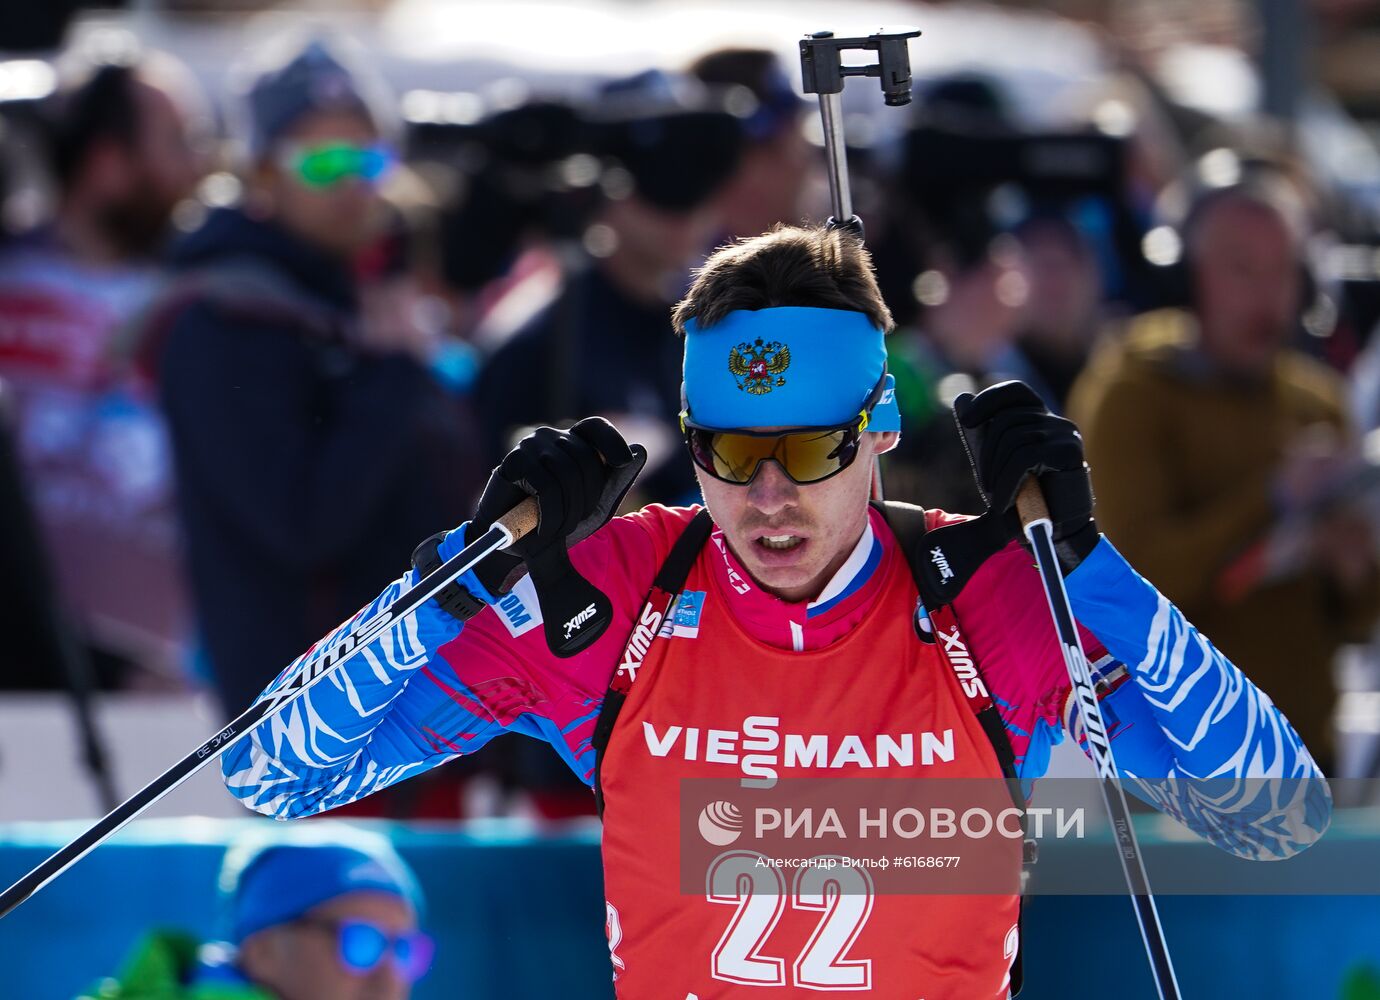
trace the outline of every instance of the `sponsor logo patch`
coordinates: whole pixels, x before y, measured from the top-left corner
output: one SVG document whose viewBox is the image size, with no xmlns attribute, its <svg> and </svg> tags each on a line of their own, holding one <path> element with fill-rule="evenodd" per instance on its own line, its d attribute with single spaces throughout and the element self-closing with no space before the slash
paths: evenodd
<svg viewBox="0 0 1380 1000">
<path fill-rule="evenodd" d="M 524 575 L 508 594 L 503 597 L 494 607 L 495 612 L 513 637 L 518 637 L 542 624 L 543 620 L 533 584 L 529 575 Z"/>
<path fill-rule="evenodd" d="M 581 629 L 585 622 L 594 617 L 596 613 L 596 606 L 592 603 L 565 623 L 564 628 L 564 638 L 569 640 L 573 634 Z"/>
<path fill-rule="evenodd" d="M 853 766 L 863 768 L 914 767 L 917 761 L 924 767 L 955 761 L 954 729 L 888 734 L 869 733 L 839 736 L 827 734 L 782 732 L 780 717 L 747 716 L 738 730 L 705 729 L 695 726 L 668 725 L 660 729 L 651 721 L 643 720 L 644 741 L 652 757 L 737 765 L 746 778 L 776 779 L 782 771 L 801 769 L 837 769 Z"/>
<path fill-rule="evenodd" d="M 921 601 L 917 600 L 913 623 L 918 639 L 933 646 L 936 642 L 934 625 L 928 611 Z"/>
<path fill-rule="evenodd" d="M 640 667 L 651 644 L 658 635 L 658 630 L 662 623 L 662 614 L 649 602 L 643 607 L 639 621 L 630 638 L 617 672 L 626 675 L 630 682 L 635 680 L 637 671 Z"/>
<path fill-rule="evenodd" d="M 734 569 L 728 555 L 726 545 L 721 532 L 717 531 L 710 537 L 723 558 L 725 568 L 729 582 L 735 592 L 741 595 L 748 593 L 752 588 Z"/>
<path fill-rule="evenodd" d="M 685 591 L 681 595 L 676 608 L 670 620 L 672 626 L 670 635 L 674 637 L 694 638 L 698 636 L 700 620 L 706 595 L 706 591 Z"/>
<path fill-rule="evenodd" d="M 946 556 L 940 547 L 936 547 L 931 550 L 931 561 L 940 573 L 940 582 L 944 583 L 953 578 L 955 574 L 952 570 Z"/>
<path fill-rule="evenodd" d="M 969 698 L 988 697 L 989 693 L 979 674 L 974 660 L 956 625 L 948 632 L 941 631 L 936 634 L 943 643 L 943 653 L 960 682 L 965 693 Z"/>
</svg>

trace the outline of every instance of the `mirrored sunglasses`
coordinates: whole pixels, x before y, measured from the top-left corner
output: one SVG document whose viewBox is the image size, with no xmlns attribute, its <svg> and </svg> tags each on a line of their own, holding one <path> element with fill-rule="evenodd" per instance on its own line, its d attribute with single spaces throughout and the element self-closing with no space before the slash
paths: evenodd
<svg viewBox="0 0 1380 1000">
<path fill-rule="evenodd" d="M 743 431 L 718 431 L 685 425 L 685 439 L 694 463 L 711 476 L 725 482 L 742 485 L 752 482 L 764 462 L 774 459 L 793 482 L 802 485 L 823 481 L 846 469 L 856 458 L 861 437 L 860 421 L 842 427 L 807 429 L 778 433 L 763 433 Z"/>
<path fill-rule="evenodd" d="M 386 958 L 390 958 L 400 977 L 410 984 L 419 980 L 429 969 L 434 957 L 435 947 L 433 938 L 421 931 L 393 934 L 369 922 L 357 920 L 339 921 L 303 919 L 300 923 L 320 928 L 336 935 L 338 957 L 344 969 L 352 975 L 364 976 L 373 972 Z"/>
<path fill-rule="evenodd" d="M 284 166 L 306 186 L 316 188 L 328 188 L 352 178 L 375 182 L 386 174 L 395 161 L 395 155 L 389 147 L 379 144 L 364 146 L 342 143 L 329 144 L 291 149 L 286 153 Z"/>
<path fill-rule="evenodd" d="M 799 485 L 806 485 L 826 480 L 848 468 L 857 457 L 862 434 L 867 428 L 872 410 L 880 398 L 885 380 L 885 371 L 856 417 L 846 423 L 832 426 L 795 428 L 777 431 L 727 430 L 703 427 L 695 424 L 686 411 L 681 412 L 681 426 L 692 460 L 701 470 L 721 481 L 738 485 L 750 484 L 766 461 L 776 461 L 789 479 Z"/>
</svg>

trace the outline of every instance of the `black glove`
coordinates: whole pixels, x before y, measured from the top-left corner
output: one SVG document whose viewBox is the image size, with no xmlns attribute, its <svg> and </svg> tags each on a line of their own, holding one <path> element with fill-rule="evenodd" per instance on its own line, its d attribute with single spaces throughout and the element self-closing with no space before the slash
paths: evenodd
<svg viewBox="0 0 1380 1000">
<path fill-rule="evenodd" d="M 1037 476 L 1053 525 L 1055 548 L 1065 573 L 1071 572 L 1096 545 L 1099 537 L 1093 517 L 1093 495 L 1081 437 L 1072 421 L 1051 414 L 1036 393 L 1022 381 L 1008 381 L 991 386 L 975 396 L 964 392 L 954 399 L 954 412 L 977 483 L 991 512 L 1004 520 L 1012 537 L 1025 537 L 1013 505 L 1027 475 Z"/>
<path fill-rule="evenodd" d="M 641 445 L 629 445 L 609 422 L 598 416 L 579 421 L 568 432 L 542 426 L 522 440 L 494 470 L 482 495 L 466 538 L 476 539 L 500 517 L 531 495 L 537 499 L 539 510 L 538 526 L 508 549 L 490 556 L 475 570 L 480 580 L 495 595 L 521 562 L 526 564 L 541 604 L 549 648 L 559 655 L 572 655 L 589 645 L 605 628 L 612 615 L 606 598 L 581 577 L 569 562 L 568 548 L 594 533 L 611 519 L 647 460 Z"/>
<path fill-rule="evenodd" d="M 540 426 L 520 442 L 494 470 L 482 494 L 468 536 L 476 539 L 498 519 L 531 495 L 539 502 L 539 523 L 534 530 L 505 551 L 524 560 L 561 542 L 566 549 L 600 529 L 613 515 L 645 463 L 647 455 L 640 445 L 629 446 L 615 427 L 601 417 L 588 417 L 565 431 Z"/>
</svg>

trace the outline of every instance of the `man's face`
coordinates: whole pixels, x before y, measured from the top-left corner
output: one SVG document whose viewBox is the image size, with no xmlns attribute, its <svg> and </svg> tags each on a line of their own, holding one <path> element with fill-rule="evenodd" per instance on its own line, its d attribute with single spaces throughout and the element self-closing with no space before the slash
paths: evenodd
<svg viewBox="0 0 1380 1000">
<path fill-rule="evenodd" d="M 348 970 L 340 958 L 337 933 L 332 926 L 342 921 L 366 921 L 391 936 L 417 930 L 416 918 L 407 904 L 396 896 L 382 892 L 363 891 L 340 896 L 309 911 L 304 920 L 267 929 L 250 936 L 241 948 L 240 967 L 254 984 L 270 992 L 278 1000 L 408 1000 L 411 987 L 395 968 L 390 954 L 371 971 L 362 975 Z"/>
<path fill-rule="evenodd" d="M 790 480 L 776 461 L 763 462 L 751 484 L 737 485 L 718 480 L 695 468 L 706 505 L 716 523 L 723 531 L 727 544 L 754 580 L 766 591 L 790 602 L 814 599 L 856 546 L 867 519 L 874 456 L 891 449 L 899 436 L 895 432 L 863 433 L 857 456 L 850 466 L 828 480 L 801 486 Z"/>
<path fill-rule="evenodd" d="M 771 139 L 749 147 L 744 153 L 736 172 L 716 198 L 722 213 L 721 223 L 727 236 L 748 237 L 764 232 L 777 223 L 797 224 L 803 214 L 801 206 L 804 190 L 818 159 L 818 154 L 810 145 L 801 129 L 793 124 Z"/>
<path fill-rule="evenodd" d="M 683 212 L 665 210 L 634 195 L 609 201 L 600 212 L 600 221 L 607 225 L 616 238 L 616 248 L 608 263 L 616 275 L 632 286 L 627 289 L 642 297 L 670 302 L 679 297 L 692 267 L 701 259 L 719 224 L 718 205 L 709 202 Z"/>
<path fill-rule="evenodd" d="M 95 174 L 90 180 L 97 192 L 93 207 L 99 227 L 119 250 L 130 257 L 153 254 L 165 236 L 172 212 L 178 203 L 191 196 L 204 171 L 205 162 L 189 134 L 187 115 L 165 91 L 137 79 L 132 86 L 138 125 L 133 141 L 126 146 L 111 142 L 95 159 Z"/>
<path fill-rule="evenodd" d="M 1225 369 L 1245 374 L 1259 374 L 1269 369 L 1292 332 L 1300 295 L 1300 268 L 1294 241 L 1283 219 L 1266 206 L 1242 199 L 1217 204 L 1202 221 L 1193 253 L 1195 291 L 1204 351 Z"/>
<path fill-rule="evenodd" d="M 186 110 L 178 106 L 166 91 L 148 85 L 140 85 L 138 97 L 141 108 L 141 126 L 138 144 L 138 151 L 145 173 L 145 180 L 152 194 L 168 212 L 181 201 L 190 196 L 205 171 L 206 161 L 191 128 Z"/>
<path fill-rule="evenodd" d="M 1090 249 L 1077 234 L 1058 223 L 1035 223 L 1022 233 L 1021 239 L 1029 280 L 1029 295 L 1026 314 L 1026 333 L 1048 347 L 1067 352 L 1081 352 L 1087 348 L 1086 338 L 1096 329 L 1095 317 L 1101 289 L 1096 261 Z"/>
<path fill-rule="evenodd" d="M 310 186 L 276 156 L 261 165 L 257 180 L 274 218 L 290 232 L 327 253 L 341 257 L 349 257 L 361 250 L 381 232 L 384 217 L 382 202 L 375 183 L 359 177 L 348 177 L 328 186 Z M 368 147 L 378 142 L 378 134 L 371 124 L 356 114 L 331 112 L 311 115 L 298 124 L 279 144 L 279 151 L 302 151 L 337 145 Z"/>
<path fill-rule="evenodd" d="M 1022 322 L 1028 299 L 1029 284 L 1024 257 L 1015 241 L 1003 239 L 996 242 L 986 256 L 974 262 L 964 263 L 946 254 L 937 263 L 936 271 L 944 290 L 937 303 L 929 307 L 921 323 L 926 334 L 937 342 L 949 361 L 960 367 L 984 370 L 991 366 L 1013 341 Z"/>
</svg>

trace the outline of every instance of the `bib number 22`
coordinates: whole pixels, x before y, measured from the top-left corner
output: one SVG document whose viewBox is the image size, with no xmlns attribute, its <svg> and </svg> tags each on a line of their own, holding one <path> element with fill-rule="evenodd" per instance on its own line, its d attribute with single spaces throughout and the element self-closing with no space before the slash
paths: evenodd
<svg viewBox="0 0 1380 1000">
<path fill-rule="evenodd" d="M 745 985 L 786 986 L 786 959 L 769 955 L 768 939 L 788 904 L 799 910 L 818 911 L 821 915 L 818 926 L 791 965 L 793 985 L 803 988 L 866 991 L 872 988 L 872 960 L 845 958 L 871 914 L 874 895 L 873 881 L 864 869 L 842 866 L 843 859 L 819 858 L 811 861 L 838 861 L 832 865 L 809 865 L 794 870 L 789 894 L 781 870 L 753 851 L 726 852 L 715 859 L 707 875 L 707 901 L 737 907 L 734 915 L 711 955 L 711 974 L 714 979 Z"/>
</svg>

